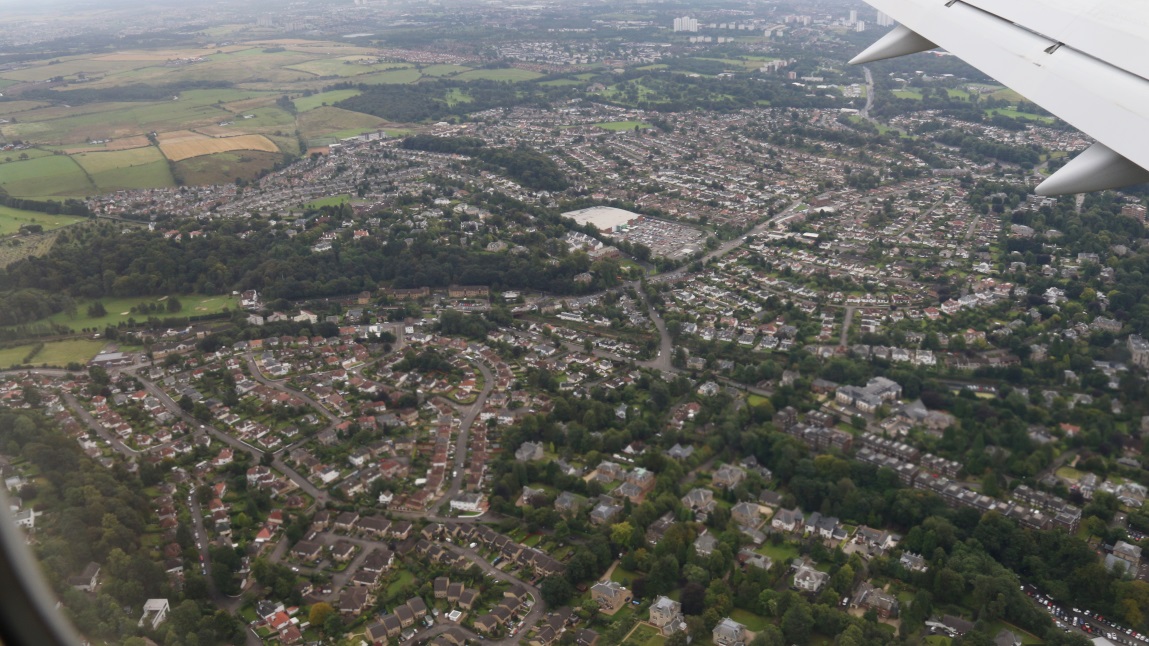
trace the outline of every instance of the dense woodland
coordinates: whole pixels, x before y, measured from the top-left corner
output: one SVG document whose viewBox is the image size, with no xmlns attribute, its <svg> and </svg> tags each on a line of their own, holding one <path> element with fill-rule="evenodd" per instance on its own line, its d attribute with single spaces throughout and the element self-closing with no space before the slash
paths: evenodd
<svg viewBox="0 0 1149 646">
<path fill-rule="evenodd" d="M 32 412 L 6 410 L 0 413 L 0 448 L 6 456 L 21 456 L 40 473 L 35 485 L 25 486 L 19 493 L 28 502 L 45 511 L 37 520 L 37 543 L 35 550 L 50 586 L 59 594 L 65 609 L 79 631 L 89 637 L 131 641 L 129 636 L 140 634 L 138 610 L 147 598 L 164 597 L 172 601 L 172 613 L 158 631 L 145 633 L 160 643 L 175 645 L 211 644 L 242 639 L 242 624 L 223 611 L 212 611 L 207 603 L 207 589 L 198 573 L 189 573 L 182 594 L 172 588 L 165 573 L 142 542 L 146 532 L 156 530 L 141 479 L 119 467 L 109 470 L 84 455 L 75 441 L 64 436 L 46 419 Z M 81 593 L 69 584 L 67 579 L 81 572 L 90 561 L 101 565 L 101 584 L 94 594 Z M 187 546 L 195 547 L 189 531 L 180 540 Z"/>
<path fill-rule="evenodd" d="M 505 174 L 527 188 L 536 190 L 561 191 L 568 187 L 569 183 L 556 163 L 550 157 L 524 145 L 511 149 L 486 147 L 481 139 L 470 137 L 438 137 L 430 135 L 416 135 L 403 140 L 402 145 L 405 149 L 465 155 L 481 161 L 484 166 Z"/>
</svg>

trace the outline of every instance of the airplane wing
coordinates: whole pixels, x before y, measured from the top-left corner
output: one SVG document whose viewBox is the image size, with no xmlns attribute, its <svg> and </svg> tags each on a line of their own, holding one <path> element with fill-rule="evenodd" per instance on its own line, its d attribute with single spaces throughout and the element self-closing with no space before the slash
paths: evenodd
<svg viewBox="0 0 1149 646">
<path fill-rule="evenodd" d="M 1149 32 L 1149 3 L 1142 0 L 865 0 L 901 24 L 850 62 L 857 64 L 924 51 L 941 46 L 1098 141 L 1035 188 L 1038 194 L 1049 195 L 1086 192 L 1149 182 L 1149 56 L 1145 55 Z"/>
</svg>

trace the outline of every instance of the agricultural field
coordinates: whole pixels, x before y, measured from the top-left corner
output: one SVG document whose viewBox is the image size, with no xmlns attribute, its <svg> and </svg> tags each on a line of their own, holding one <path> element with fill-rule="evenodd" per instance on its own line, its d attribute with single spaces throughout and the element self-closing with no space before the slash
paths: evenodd
<svg viewBox="0 0 1149 646">
<path fill-rule="evenodd" d="M 437 65 L 430 65 L 420 68 L 421 73 L 425 76 L 438 77 L 454 76 L 461 73 L 466 72 L 471 70 L 471 68 L 457 65 L 445 64 L 439 64 Z"/>
<path fill-rule="evenodd" d="M 319 146 L 334 143 L 339 139 L 384 129 L 390 123 L 385 120 L 377 117 L 330 106 L 316 108 L 301 114 L 298 118 L 300 131 L 310 146 Z"/>
<path fill-rule="evenodd" d="M 262 135 L 240 135 L 228 137 L 209 137 L 188 131 L 178 131 L 159 135 L 160 148 L 168 159 L 176 162 L 195 157 L 239 150 L 247 150 L 269 152 L 278 152 L 278 146 Z"/>
<path fill-rule="evenodd" d="M 502 69 L 478 69 L 459 74 L 455 78 L 462 80 L 478 80 L 509 81 L 516 82 L 533 80 L 543 75 L 532 71 L 515 68 L 504 68 Z"/>
<path fill-rule="evenodd" d="M 0 186 L 10 195 L 18 197 L 38 198 L 60 196 L 82 196 L 96 193 L 96 188 L 88 175 L 72 158 L 65 155 L 54 155 L 23 161 L 19 161 L 0 165 Z"/>
<path fill-rule="evenodd" d="M 45 231 L 61 228 L 84 220 L 86 218 L 64 215 L 55 215 L 0 206 L 0 236 L 4 236 L 17 233 L 22 225 L 41 225 Z"/>
<path fill-rule="evenodd" d="M 334 90 L 332 91 L 324 92 L 298 98 L 293 101 L 297 111 L 304 112 L 328 105 L 332 105 L 337 102 L 351 97 L 358 96 L 361 92 L 358 90 Z"/>
<path fill-rule="evenodd" d="M 238 178 L 253 179 L 263 171 L 268 170 L 283 159 L 283 154 L 277 153 L 245 150 L 204 155 L 186 159 L 175 163 L 174 168 L 175 177 L 187 185 L 216 184 L 233 182 Z"/>
<path fill-rule="evenodd" d="M 85 339 L 71 339 L 71 340 L 47 342 L 40 347 L 35 343 L 0 349 L 0 369 L 19 364 L 28 364 L 63 368 L 72 363 L 85 364 L 97 355 L 107 343 L 103 340 Z"/>
</svg>

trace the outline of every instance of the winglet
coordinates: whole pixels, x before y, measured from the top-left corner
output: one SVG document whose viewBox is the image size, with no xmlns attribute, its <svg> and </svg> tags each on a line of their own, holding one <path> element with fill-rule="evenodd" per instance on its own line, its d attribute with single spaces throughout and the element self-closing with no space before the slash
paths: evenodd
<svg viewBox="0 0 1149 646">
<path fill-rule="evenodd" d="M 851 65 L 868 63 L 889 58 L 893 58 L 934 49 L 939 46 L 903 25 L 899 25 L 850 61 Z"/>
<path fill-rule="evenodd" d="M 1149 172 L 1101 143 L 1095 143 L 1077 156 L 1035 188 L 1035 194 L 1045 196 L 1084 193 L 1149 182 Z"/>
</svg>

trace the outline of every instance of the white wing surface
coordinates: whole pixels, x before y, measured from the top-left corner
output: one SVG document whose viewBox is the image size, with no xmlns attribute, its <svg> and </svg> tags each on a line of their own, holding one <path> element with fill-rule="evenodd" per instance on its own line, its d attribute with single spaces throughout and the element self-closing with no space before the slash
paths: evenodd
<svg viewBox="0 0 1149 646">
<path fill-rule="evenodd" d="M 943 47 L 1097 140 L 1094 145 L 1038 186 L 1035 192 L 1048 195 L 1094 191 L 1149 181 L 1149 80 L 1149 3 L 1142 0 L 865 0 L 902 24 L 850 62 L 861 63 Z"/>
</svg>

